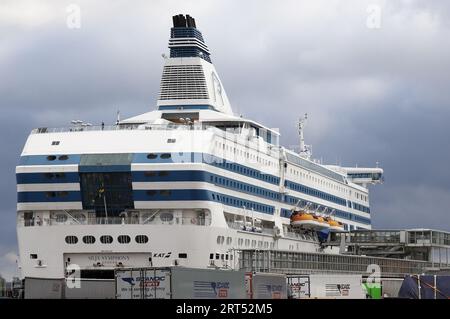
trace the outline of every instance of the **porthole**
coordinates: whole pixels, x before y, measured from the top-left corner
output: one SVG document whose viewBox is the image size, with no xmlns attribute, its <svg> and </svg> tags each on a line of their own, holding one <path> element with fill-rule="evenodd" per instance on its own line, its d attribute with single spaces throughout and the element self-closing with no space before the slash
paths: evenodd
<svg viewBox="0 0 450 319">
<path fill-rule="evenodd" d="M 156 159 L 157 158 L 157 154 L 151 153 L 147 155 L 147 159 Z"/>
<path fill-rule="evenodd" d="M 78 238 L 75 236 L 66 236 L 65 238 L 65 242 L 68 244 L 76 244 L 78 242 Z"/>
<path fill-rule="evenodd" d="M 169 153 L 164 153 L 160 155 L 160 158 L 163 159 L 167 159 L 171 158 L 171 154 Z"/>
<path fill-rule="evenodd" d="M 149 239 L 148 240 L 148 236 L 144 235 L 137 235 L 135 238 L 136 243 L 143 244 L 147 243 Z"/>
<path fill-rule="evenodd" d="M 83 239 L 82 239 L 85 244 L 94 244 L 96 240 L 94 236 L 88 235 L 86 236 L 84 236 Z"/>
<path fill-rule="evenodd" d="M 126 235 L 121 235 L 119 236 L 118 237 L 118 242 L 121 244 L 126 244 L 130 243 L 131 239 L 130 236 Z"/>
<path fill-rule="evenodd" d="M 68 158 L 68 155 L 62 155 L 60 156 L 59 156 L 58 160 L 59 160 L 63 161 L 68 160 L 69 156 Z"/>
<path fill-rule="evenodd" d="M 113 241 L 113 237 L 108 235 L 104 235 L 100 237 L 100 242 L 104 244 L 111 244 Z"/>
<path fill-rule="evenodd" d="M 50 156 L 47 156 L 47 160 L 49 161 L 53 161 L 56 160 L 56 156 L 52 155 L 48 155 Z"/>
</svg>

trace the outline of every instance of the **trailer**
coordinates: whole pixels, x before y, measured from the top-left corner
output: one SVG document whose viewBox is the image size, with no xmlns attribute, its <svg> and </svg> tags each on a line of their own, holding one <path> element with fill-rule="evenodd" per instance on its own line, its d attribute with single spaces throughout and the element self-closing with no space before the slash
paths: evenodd
<svg viewBox="0 0 450 319">
<path fill-rule="evenodd" d="M 115 275 L 116 299 L 246 299 L 245 280 L 245 272 L 241 271 L 228 270 L 200 269 L 178 267 L 152 268 L 139 268 L 115 269 Z"/>
<path fill-rule="evenodd" d="M 353 275 L 310 274 L 306 275 L 287 275 L 288 293 L 288 298 L 293 299 L 317 298 L 338 299 L 366 299 L 366 294 L 362 285 L 362 275 Z"/>
</svg>

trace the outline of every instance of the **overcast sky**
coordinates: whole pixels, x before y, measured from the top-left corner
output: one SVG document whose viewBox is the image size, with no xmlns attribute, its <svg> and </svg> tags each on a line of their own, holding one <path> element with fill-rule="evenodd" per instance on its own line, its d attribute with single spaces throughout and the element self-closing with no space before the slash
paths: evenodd
<svg viewBox="0 0 450 319">
<path fill-rule="evenodd" d="M 16 204 L 15 165 L 31 128 L 45 126 L 66 126 L 74 118 L 96 123 L 113 123 L 119 108 L 123 118 L 155 109 L 163 61 L 161 54 L 166 53 L 172 14 L 187 13 L 194 17 L 212 53 L 212 60 L 218 71 L 235 112 L 281 130 L 283 144 L 290 147 L 297 144 L 296 118 L 307 111 L 310 117 L 305 133 L 308 144 L 313 144 L 313 156 L 331 164 L 374 166 L 377 160 L 385 170 L 385 183 L 371 188 L 372 221 L 375 228 L 433 228 L 450 231 L 450 125 L 450 2 L 445 0 L 415 0 L 364 1 L 360 0 L 260 1 L 159 1 L 137 0 L 55 1 L 0 0 L 0 130 L 1 140 L 0 177 L 0 273 L 9 278 L 14 274 L 17 249 L 15 224 Z M 68 28 L 69 4 L 77 4 L 81 10 L 80 28 Z"/>
</svg>

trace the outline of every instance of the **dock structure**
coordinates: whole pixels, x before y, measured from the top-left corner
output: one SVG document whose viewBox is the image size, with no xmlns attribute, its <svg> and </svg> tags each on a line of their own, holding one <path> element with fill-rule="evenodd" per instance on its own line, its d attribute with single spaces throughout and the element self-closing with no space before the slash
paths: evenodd
<svg viewBox="0 0 450 319">
<path fill-rule="evenodd" d="M 292 274 L 353 274 L 370 275 L 375 271 L 379 270 L 380 276 L 387 277 L 401 277 L 412 274 L 421 274 L 436 268 L 432 262 L 426 261 L 379 257 L 347 255 L 328 254 L 322 253 L 301 252 L 266 250 L 239 250 L 239 269 L 247 271 Z"/>
</svg>

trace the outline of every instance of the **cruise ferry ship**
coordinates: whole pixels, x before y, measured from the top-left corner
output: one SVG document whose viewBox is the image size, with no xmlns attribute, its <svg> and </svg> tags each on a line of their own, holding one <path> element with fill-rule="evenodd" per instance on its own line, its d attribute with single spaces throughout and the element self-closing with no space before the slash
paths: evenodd
<svg viewBox="0 0 450 319">
<path fill-rule="evenodd" d="M 253 120 L 234 114 L 223 85 L 212 61 L 210 51 L 193 18 L 188 15 L 176 15 L 173 19 L 169 42 L 170 56 L 165 55 L 159 96 L 154 110 L 131 118 L 119 120 L 113 126 L 96 126 L 76 120 L 67 128 L 36 128 L 28 137 L 16 169 L 17 183 L 17 227 L 21 277 L 64 278 L 69 265 L 79 267 L 84 278 L 100 278 L 110 276 L 111 270 L 119 267 L 174 266 L 232 268 L 237 264 L 236 250 L 248 249 L 338 253 L 338 249 L 321 246 L 321 238 L 334 227 L 347 229 L 371 229 L 368 186 L 383 182 L 382 168 L 353 168 L 324 165 L 312 159 L 309 149 L 304 143 L 303 132 L 306 116 L 299 120 L 300 152 L 295 152 L 279 145 L 279 132 Z M 293 212 L 298 219 L 290 219 Z"/>
</svg>

